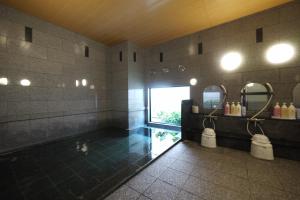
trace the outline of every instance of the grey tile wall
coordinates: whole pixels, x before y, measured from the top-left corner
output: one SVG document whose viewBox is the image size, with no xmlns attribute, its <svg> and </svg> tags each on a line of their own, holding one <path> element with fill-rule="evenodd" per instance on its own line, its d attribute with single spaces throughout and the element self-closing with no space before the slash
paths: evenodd
<svg viewBox="0 0 300 200">
<path fill-rule="evenodd" d="M 0 152 L 63 137 L 94 130 L 109 124 L 111 114 L 110 73 L 107 62 L 108 47 L 92 40 L 49 23 L 27 15 L 13 9 L 0 5 L 0 78 L 8 78 L 8 85 L 0 85 L 0 139 Z M 33 27 L 33 43 L 25 42 L 24 33 L 25 26 Z M 19 84 L 21 79 L 27 79 L 32 83 L 27 88 Z M 84 46 L 89 46 L 90 54 L 88 58 L 84 57 Z M 87 79 L 87 86 L 82 85 L 82 79 Z M 76 79 L 81 85 L 76 86 Z"/>
<path fill-rule="evenodd" d="M 136 45 L 130 42 L 125 42 L 118 45 L 114 46 L 110 49 L 110 61 L 112 72 L 112 101 L 113 99 L 112 107 L 112 118 L 113 124 L 122 128 L 129 129 L 133 129 L 144 125 L 145 106 L 144 105 L 144 57 L 143 50 Z M 134 62 L 133 57 L 133 52 L 136 52 L 137 58 L 136 62 Z M 122 51 L 123 58 L 120 62 L 119 55 L 120 51 Z"/>
<path fill-rule="evenodd" d="M 146 68 L 145 72 L 146 80 L 146 86 L 151 87 L 189 85 L 189 79 L 193 77 L 198 78 L 198 85 L 191 88 L 191 98 L 198 103 L 202 108 L 202 93 L 205 87 L 209 85 L 213 85 L 224 84 L 227 88 L 229 93 L 228 100 L 233 101 L 239 100 L 240 91 L 243 86 L 249 81 L 264 83 L 269 81 L 273 85 L 275 92 L 275 97 L 274 101 L 289 102 L 292 100 L 292 89 L 300 80 L 300 21 L 298 20 L 300 16 L 300 2 L 296 1 L 284 5 L 252 15 L 221 25 L 161 44 L 146 49 L 146 54 L 145 58 Z M 270 64 L 265 60 L 264 55 L 267 48 L 271 45 L 279 42 L 288 42 L 294 45 L 296 52 L 294 59 L 287 63 L 279 65 L 274 65 Z M 220 59 L 225 52 L 234 50 L 240 51 L 243 56 L 243 63 L 240 68 L 233 72 L 227 72 L 222 70 L 220 66 Z M 256 43 L 255 34 L 255 29 L 263 27 L 264 35 L 264 39 L 263 43 Z M 203 55 L 197 55 L 197 46 L 199 42 L 203 42 Z M 188 69 L 184 72 L 178 72 L 177 68 L 179 64 L 183 65 Z M 159 63 L 159 53 L 164 52 L 164 63 Z M 162 67 L 169 67 L 170 73 L 162 73 Z M 154 75 L 150 72 L 154 70 L 157 73 Z"/>
</svg>

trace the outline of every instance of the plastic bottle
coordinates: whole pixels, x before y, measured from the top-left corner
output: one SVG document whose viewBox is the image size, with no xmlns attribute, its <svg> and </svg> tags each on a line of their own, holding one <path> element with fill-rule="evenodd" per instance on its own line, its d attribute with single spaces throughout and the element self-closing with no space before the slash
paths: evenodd
<svg viewBox="0 0 300 200">
<path fill-rule="evenodd" d="M 241 114 L 242 116 L 246 116 L 246 100 L 245 96 L 242 96 L 242 101 Z"/>
<path fill-rule="evenodd" d="M 281 118 L 287 119 L 289 117 L 288 113 L 288 109 L 285 102 L 284 102 L 282 106 L 281 107 Z"/>
<path fill-rule="evenodd" d="M 288 118 L 291 119 L 296 119 L 296 109 L 292 102 L 291 102 L 289 107 L 288 108 Z"/>
<path fill-rule="evenodd" d="M 241 106 L 240 102 L 237 102 L 236 111 L 235 110 L 235 115 L 240 116 L 241 116 Z"/>
<path fill-rule="evenodd" d="M 234 107 L 236 107 L 234 102 L 233 101 L 230 107 L 230 113 L 231 115 L 235 115 L 235 112 L 236 108 Z"/>
<path fill-rule="evenodd" d="M 199 113 L 199 106 L 197 105 L 193 105 L 192 108 L 192 113 Z"/>
<path fill-rule="evenodd" d="M 230 113 L 230 107 L 229 102 L 227 102 L 224 109 L 224 115 L 229 115 Z"/>
<path fill-rule="evenodd" d="M 282 117 L 281 116 L 281 109 L 279 103 L 280 102 L 276 102 L 276 105 L 274 106 L 273 113 L 273 117 L 278 118 Z"/>
</svg>

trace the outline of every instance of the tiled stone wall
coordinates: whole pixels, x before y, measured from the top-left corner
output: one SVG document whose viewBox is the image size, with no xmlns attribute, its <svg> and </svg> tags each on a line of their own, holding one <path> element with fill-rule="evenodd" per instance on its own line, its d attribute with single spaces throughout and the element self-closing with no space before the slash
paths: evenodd
<svg viewBox="0 0 300 200">
<path fill-rule="evenodd" d="M 112 108 L 112 120 L 114 125 L 121 128 L 129 129 L 133 129 L 144 125 L 144 83 L 143 50 L 134 44 L 129 42 L 125 42 L 118 45 L 112 47 L 110 53 L 110 61 L 112 72 L 112 101 L 113 99 Z M 136 52 L 137 58 L 136 62 L 134 62 L 133 55 L 134 52 Z M 122 52 L 122 61 L 120 61 L 120 52 Z"/>
<path fill-rule="evenodd" d="M 142 48 L 140 48 L 132 43 L 129 43 L 128 54 L 128 111 L 129 129 L 132 129 L 140 127 L 144 125 L 145 123 L 145 112 L 144 89 L 144 52 Z M 134 51 L 136 54 L 136 61 L 134 61 L 134 55 L 133 57 Z"/>
<path fill-rule="evenodd" d="M 168 42 L 147 49 L 146 64 L 146 73 L 147 87 L 189 85 L 189 79 L 193 77 L 198 79 L 198 84 L 191 88 L 191 98 L 202 106 L 202 92 L 206 86 L 224 84 L 229 92 L 228 101 L 236 101 L 240 100 L 240 92 L 242 87 L 249 81 L 262 83 L 269 82 L 273 85 L 275 93 L 275 97 L 274 101 L 287 102 L 292 101 L 292 91 L 294 86 L 300 82 L 300 2 L 294 1 L 294 2 L 278 7 L 225 24 L 206 30 L 202 31 Z M 294 45 L 296 49 L 296 54 L 294 59 L 286 64 L 278 65 L 274 65 L 267 63 L 264 57 L 265 52 L 268 47 L 276 42 L 288 42 Z M 227 72 L 221 69 L 220 64 L 220 59 L 224 53 L 230 51 L 238 51 L 244 56 L 244 61 L 240 68 L 232 72 Z M 263 43 L 256 43 L 256 28 L 263 28 L 264 38 Z M 197 46 L 201 41 L 203 45 L 203 54 L 198 56 Z M 178 71 L 178 65 L 182 64 L 188 69 L 183 72 Z M 164 55 L 164 61 L 159 63 L 159 55 L 162 51 Z M 162 73 L 162 67 L 169 67 L 170 73 Z"/>
<path fill-rule="evenodd" d="M 0 77 L 8 78 L 8 85 L 0 85 L 0 152 L 24 146 L 93 130 L 108 124 L 111 112 L 111 96 L 109 92 L 110 88 L 110 74 L 106 62 L 108 47 L 72 32 L 6 7 L 0 5 Z M 25 42 L 24 26 L 33 27 L 33 43 Z M 27 87 L 20 86 L 19 80 L 26 79 L 31 80 L 31 85 Z M 75 81 L 81 82 L 82 78 L 87 80 L 87 87 L 80 85 L 76 88 Z M 84 57 L 84 46 L 89 46 L 89 57 Z"/>
<path fill-rule="evenodd" d="M 114 125 L 120 128 L 127 129 L 128 127 L 128 55 L 127 57 L 128 51 L 128 44 L 129 43 L 125 42 L 118 45 L 111 47 L 110 52 L 109 61 L 109 65 L 111 69 L 112 85 L 112 92 L 111 90 L 112 98 L 112 121 Z M 119 60 L 120 52 L 122 52 L 122 61 Z"/>
</svg>

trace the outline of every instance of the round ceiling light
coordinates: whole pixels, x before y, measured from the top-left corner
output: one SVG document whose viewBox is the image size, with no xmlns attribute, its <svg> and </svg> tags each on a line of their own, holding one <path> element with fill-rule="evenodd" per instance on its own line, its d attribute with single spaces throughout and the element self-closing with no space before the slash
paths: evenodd
<svg viewBox="0 0 300 200">
<path fill-rule="evenodd" d="M 195 85 L 197 84 L 197 79 L 195 78 L 191 78 L 190 81 L 190 85 L 194 86 Z"/>
<path fill-rule="evenodd" d="M 221 66 L 224 70 L 228 71 L 232 71 L 236 69 L 241 65 L 242 61 L 242 57 L 240 53 L 236 52 L 231 52 L 227 53 L 222 57 L 221 62 Z"/>
<path fill-rule="evenodd" d="M 295 50 L 293 46 L 289 44 L 285 43 L 280 43 L 272 46 L 267 50 L 266 54 L 266 58 L 270 63 L 275 64 L 280 64 L 288 61 L 292 59 L 295 53 Z"/>
</svg>

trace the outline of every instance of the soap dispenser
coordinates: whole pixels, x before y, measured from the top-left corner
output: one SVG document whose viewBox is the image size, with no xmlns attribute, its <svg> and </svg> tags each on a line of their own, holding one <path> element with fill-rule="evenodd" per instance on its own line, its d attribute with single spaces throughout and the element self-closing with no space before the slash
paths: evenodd
<svg viewBox="0 0 300 200">
<path fill-rule="evenodd" d="M 234 102 L 233 101 L 230 107 L 230 113 L 231 115 L 235 115 L 235 112 L 236 108 L 234 107 L 236 107 Z"/>
<path fill-rule="evenodd" d="M 274 106 L 273 113 L 273 117 L 276 118 L 280 118 L 281 114 L 281 109 L 279 103 L 280 102 L 276 102 L 276 105 Z"/>
<path fill-rule="evenodd" d="M 229 115 L 230 113 L 230 107 L 229 102 L 227 102 L 224 109 L 224 115 Z"/>
<path fill-rule="evenodd" d="M 281 118 L 287 119 L 289 117 L 288 113 L 288 109 L 286 103 L 284 102 L 281 108 Z"/>
<path fill-rule="evenodd" d="M 290 106 L 288 108 L 288 118 L 291 119 L 296 119 L 296 109 L 294 105 L 292 104 L 294 103 L 290 103 Z"/>
</svg>

